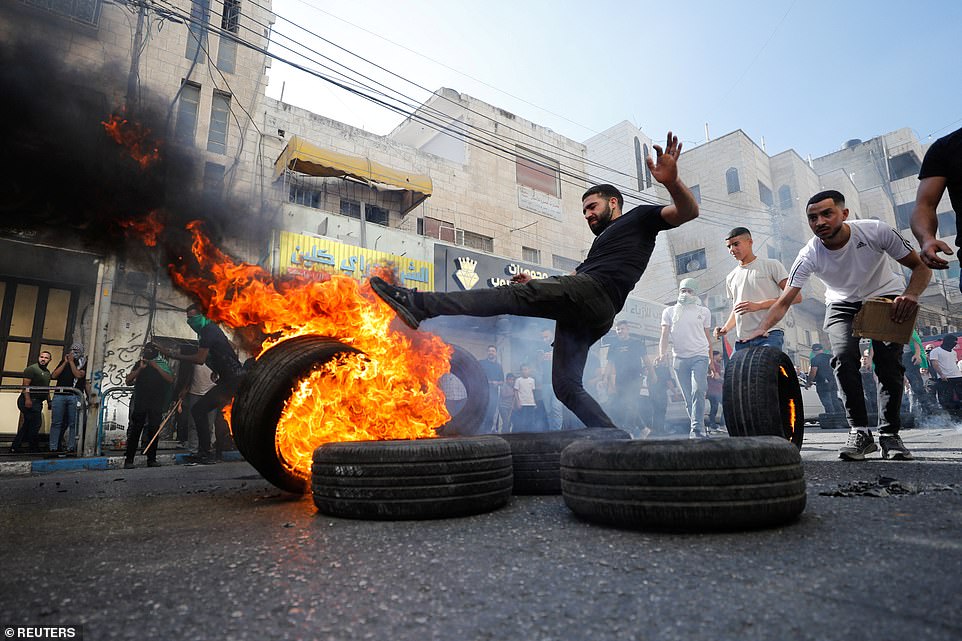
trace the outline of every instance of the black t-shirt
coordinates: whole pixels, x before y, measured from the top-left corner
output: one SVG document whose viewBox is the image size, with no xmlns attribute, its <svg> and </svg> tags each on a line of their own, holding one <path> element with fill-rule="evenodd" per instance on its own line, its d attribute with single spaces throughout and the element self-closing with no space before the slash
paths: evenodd
<svg viewBox="0 0 962 641">
<path fill-rule="evenodd" d="M 168 401 L 170 385 L 153 366 L 149 365 L 138 374 L 134 384 L 134 391 L 131 410 L 135 412 L 156 411 L 163 411 Z"/>
<path fill-rule="evenodd" d="M 57 386 L 62 387 L 73 387 L 82 391 L 86 391 L 86 383 L 85 376 L 79 378 L 75 377 L 69 363 L 66 362 L 66 359 L 62 359 L 54 371 L 58 368 L 63 367 L 60 376 L 57 380 Z M 82 359 L 74 362 L 78 370 L 84 370 L 86 366 L 86 359 Z"/>
<path fill-rule="evenodd" d="M 624 340 L 617 338 L 608 345 L 608 359 L 614 367 L 616 374 L 616 379 L 619 384 L 639 378 L 642 372 L 641 358 L 646 355 L 646 348 L 642 341 L 635 339 Z"/>
<path fill-rule="evenodd" d="M 659 231 L 674 228 L 661 217 L 662 206 L 642 205 L 634 208 L 611 222 L 594 241 L 584 262 L 576 269 L 576 273 L 590 275 L 604 286 L 614 305 L 616 312 L 621 310 L 629 293 L 637 283 L 646 268 L 655 245 L 655 238 Z"/>
<path fill-rule="evenodd" d="M 218 375 L 218 381 L 230 379 L 241 372 L 242 366 L 234 350 L 223 331 L 216 324 L 210 323 L 201 329 L 199 333 L 199 347 L 209 349 L 205 364 Z"/>
<path fill-rule="evenodd" d="M 813 382 L 817 384 L 834 383 L 834 375 L 831 364 L 829 355 L 823 352 L 816 355 L 812 358 L 810 363 L 812 368 L 817 368 Z"/>
<path fill-rule="evenodd" d="M 956 225 L 958 231 L 955 242 L 957 246 L 962 247 L 962 128 L 935 141 L 926 153 L 918 176 L 920 180 L 932 177 L 944 177 L 952 206 L 956 214 Z"/>
</svg>

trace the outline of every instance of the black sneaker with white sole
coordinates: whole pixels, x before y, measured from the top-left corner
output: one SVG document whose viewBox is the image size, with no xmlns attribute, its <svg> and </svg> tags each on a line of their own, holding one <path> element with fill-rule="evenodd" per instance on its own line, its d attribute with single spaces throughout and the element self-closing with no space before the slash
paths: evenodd
<svg viewBox="0 0 962 641">
<path fill-rule="evenodd" d="M 898 434 L 880 434 L 879 443 L 882 453 L 882 458 L 887 460 L 890 456 L 894 460 L 911 460 L 914 458 L 911 452 L 905 446 Z"/>
<path fill-rule="evenodd" d="M 396 312 L 403 322 L 413 329 L 417 329 L 421 321 L 425 319 L 425 314 L 418 309 L 414 302 L 414 290 L 393 285 L 374 275 L 370 280 L 371 287 L 378 296 Z"/>
<path fill-rule="evenodd" d="M 870 431 L 864 431 L 859 430 L 850 432 L 846 444 L 839 450 L 839 458 L 844 460 L 859 461 L 864 461 L 867 454 L 877 451 L 878 448 Z"/>
</svg>

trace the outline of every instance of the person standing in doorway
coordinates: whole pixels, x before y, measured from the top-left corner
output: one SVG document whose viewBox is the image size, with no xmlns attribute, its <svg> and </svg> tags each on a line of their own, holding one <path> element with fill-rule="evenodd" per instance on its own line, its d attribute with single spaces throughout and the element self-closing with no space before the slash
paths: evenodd
<svg viewBox="0 0 962 641">
<path fill-rule="evenodd" d="M 481 433 L 493 432 L 497 429 L 500 389 L 504 382 L 504 375 L 502 366 L 498 358 L 498 353 L 496 345 L 488 345 L 485 358 L 478 361 L 487 378 L 489 393 L 489 397 L 484 418 L 480 429 Z"/>
<path fill-rule="evenodd" d="M 39 452 L 39 434 L 43 423 L 42 408 L 43 401 L 50 403 L 48 387 L 51 379 L 51 373 L 47 367 L 53 357 L 49 351 L 44 350 L 39 353 L 38 360 L 24 369 L 22 383 L 23 390 L 18 398 L 17 403 L 22 415 L 22 421 L 9 451 L 14 454 L 20 452 L 22 444 L 26 441 L 30 452 Z"/>
<path fill-rule="evenodd" d="M 76 392 L 61 391 L 53 393 L 52 412 L 49 451 L 59 451 L 62 435 L 65 440 L 63 448 L 69 453 L 75 452 L 79 411 L 83 402 Z M 85 397 L 87 392 L 86 373 L 87 360 L 83 343 L 74 342 L 51 374 L 57 381 L 57 387 L 66 387 L 76 389 Z"/>
<path fill-rule="evenodd" d="M 711 362 L 711 313 L 709 309 L 701 305 L 697 293 L 697 282 L 692 278 L 686 278 L 680 282 L 678 300 L 675 305 L 664 310 L 662 316 L 658 360 L 667 358 L 669 341 L 672 345 L 673 367 L 675 379 L 683 394 L 690 422 L 689 438 L 703 438 L 707 436 L 704 427 L 705 406 L 708 371 L 714 372 L 714 366 Z"/>
</svg>

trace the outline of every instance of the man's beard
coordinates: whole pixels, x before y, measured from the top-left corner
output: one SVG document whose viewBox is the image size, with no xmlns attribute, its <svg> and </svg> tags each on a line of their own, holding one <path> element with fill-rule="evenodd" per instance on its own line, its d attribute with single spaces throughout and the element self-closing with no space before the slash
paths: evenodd
<svg viewBox="0 0 962 641">
<path fill-rule="evenodd" d="M 597 219 L 594 225 L 589 224 L 590 230 L 597 236 L 603 232 L 611 222 L 611 213 L 610 205 L 605 204 L 605 209 L 601 214 L 597 216 Z"/>
</svg>

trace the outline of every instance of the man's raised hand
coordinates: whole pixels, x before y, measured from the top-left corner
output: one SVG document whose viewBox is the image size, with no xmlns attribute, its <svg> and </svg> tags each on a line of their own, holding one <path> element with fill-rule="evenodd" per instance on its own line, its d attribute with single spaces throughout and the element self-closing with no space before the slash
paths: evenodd
<svg viewBox="0 0 962 641">
<path fill-rule="evenodd" d="M 653 161 L 650 157 L 646 157 L 646 163 L 651 173 L 658 182 L 666 186 L 675 182 L 678 177 L 677 164 L 677 160 L 682 148 L 682 145 L 670 130 L 667 134 L 667 141 L 664 150 L 658 145 L 653 145 L 657 158 Z"/>
</svg>

